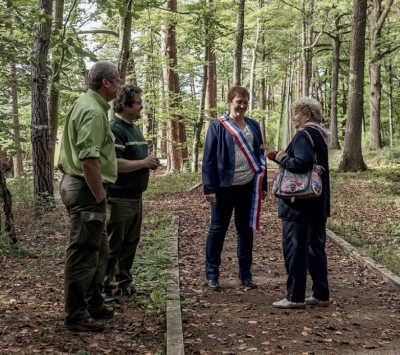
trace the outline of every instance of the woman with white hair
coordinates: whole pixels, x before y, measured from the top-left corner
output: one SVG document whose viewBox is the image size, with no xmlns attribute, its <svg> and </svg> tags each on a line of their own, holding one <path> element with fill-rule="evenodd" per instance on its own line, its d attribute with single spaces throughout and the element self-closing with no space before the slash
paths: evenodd
<svg viewBox="0 0 400 355">
<path fill-rule="evenodd" d="M 308 199 L 279 199 L 278 208 L 278 215 L 282 222 L 282 243 L 286 270 L 288 275 L 287 284 L 287 294 L 285 298 L 272 304 L 275 308 L 292 309 L 305 308 L 307 304 L 325 307 L 329 306 L 329 290 L 327 272 L 327 259 L 325 250 L 326 238 L 326 221 L 330 214 L 330 195 L 328 153 L 327 147 L 329 130 L 322 126 L 322 106 L 317 100 L 307 97 L 302 97 L 291 105 L 294 112 L 293 122 L 297 131 L 286 150 L 277 152 L 270 148 L 266 149 L 267 157 L 277 163 L 282 167 L 294 173 L 305 173 L 313 168 L 315 151 L 317 158 L 317 163 L 324 168 L 321 178 L 322 182 L 322 193 L 319 197 Z M 312 289 L 313 295 L 305 299 L 307 274 L 307 268 L 313 281 Z M 314 144 L 314 148 L 309 137 L 305 131 L 309 132 Z"/>
</svg>

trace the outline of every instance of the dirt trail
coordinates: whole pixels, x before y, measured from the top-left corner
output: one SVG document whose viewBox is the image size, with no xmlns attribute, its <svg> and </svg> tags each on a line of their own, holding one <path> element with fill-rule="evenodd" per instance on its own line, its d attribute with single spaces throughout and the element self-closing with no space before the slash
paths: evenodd
<svg viewBox="0 0 400 355">
<path fill-rule="evenodd" d="M 273 308 L 270 304 L 285 297 L 286 273 L 284 267 L 281 245 L 281 227 L 277 215 L 277 202 L 271 196 L 264 202 L 260 228 L 255 237 L 253 275 L 260 288 L 256 290 L 248 290 L 241 286 L 237 279 L 236 238 L 233 227 L 228 232 L 223 251 L 220 281 L 222 292 L 208 291 L 204 274 L 204 246 L 209 220 L 209 206 L 205 201 L 200 187 L 192 192 L 166 196 L 157 200 L 157 207 L 180 216 L 179 236 L 179 257 L 183 327 L 185 347 L 185 354 L 361 354 L 400 354 L 400 297 L 397 291 L 349 257 L 328 240 L 327 247 L 332 305 L 328 308 L 308 307 L 304 310 L 281 310 Z M 309 279 L 307 294 L 311 294 L 311 283 Z"/>
</svg>

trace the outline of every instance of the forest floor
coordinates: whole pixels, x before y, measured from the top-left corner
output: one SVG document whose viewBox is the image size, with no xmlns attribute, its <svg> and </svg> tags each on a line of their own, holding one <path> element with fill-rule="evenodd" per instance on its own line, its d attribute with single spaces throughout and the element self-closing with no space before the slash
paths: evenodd
<svg viewBox="0 0 400 355">
<path fill-rule="evenodd" d="M 400 350 L 400 294 L 328 241 L 327 247 L 332 305 L 328 308 L 308 307 L 303 310 L 278 310 L 270 305 L 285 296 L 286 273 L 284 267 L 281 244 L 281 226 L 277 216 L 277 200 L 269 196 L 263 203 L 260 230 L 255 233 L 253 277 L 259 286 L 257 290 L 249 290 L 240 285 L 237 278 L 236 238 L 233 226 L 229 229 L 223 250 L 220 281 L 221 292 L 208 291 L 204 274 L 204 246 L 210 218 L 209 207 L 200 187 L 190 192 L 157 194 L 146 197 L 144 205 L 144 215 L 179 215 L 179 263 L 184 343 L 186 355 L 245 354 L 398 354 Z M 107 321 L 106 328 L 102 333 L 80 333 L 67 331 L 63 325 L 63 266 L 68 233 L 68 218 L 60 202 L 51 217 L 46 220 L 32 220 L 29 210 L 17 216 L 21 248 L 34 245 L 39 252 L 52 247 L 53 252 L 47 256 L 41 253 L 39 259 L 29 252 L 15 254 L 11 250 L 0 252 L 0 354 L 72 354 L 77 355 L 110 354 L 128 354 L 153 355 L 165 353 L 166 311 L 142 307 L 133 299 L 122 298 L 113 320 Z M 357 206 L 361 223 L 378 212 L 365 206 Z M 57 222 L 56 231 L 48 235 L 46 227 Z M 311 286 L 309 281 L 307 295 L 311 294 Z"/>
</svg>

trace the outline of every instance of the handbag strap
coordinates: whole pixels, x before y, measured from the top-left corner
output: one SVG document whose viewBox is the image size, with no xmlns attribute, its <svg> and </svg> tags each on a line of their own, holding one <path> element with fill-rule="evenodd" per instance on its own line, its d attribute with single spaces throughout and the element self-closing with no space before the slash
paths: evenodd
<svg viewBox="0 0 400 355">
<path fill-rule="evenodd" d="M 303 129 L 302 131 L 307 135 L 313 148 L 314 156 L 314 161 L 316 164 L 317 160 L 317 154 L 316 154 L 314 142 L 310 134 L 307 130 Z"/>
</svg>

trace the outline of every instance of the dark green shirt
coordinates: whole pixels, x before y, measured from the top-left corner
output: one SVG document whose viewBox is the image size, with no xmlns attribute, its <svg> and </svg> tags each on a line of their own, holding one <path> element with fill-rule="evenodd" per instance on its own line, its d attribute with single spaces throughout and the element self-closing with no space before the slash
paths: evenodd
<svg viewBox="0 0 400 355">
<path fill-rule="evenodd" d="M 145 159 L 148 155 L 148 145 L 143 135 L 136 124 L 130 122 L 116 115 L 110 122 L 110 127 L 115 137 L 115 151 L 117 159 L 122 158 L 128 160 L 140 160 Z M 147 189 L 149 178 L 149 171 L 148 167 L 128 173 L 118 173 L 118 177 L 116 182 L 108 186 L 108 197 L 133 199 L 141 197 L 141 194 Z"/>
</svg>

